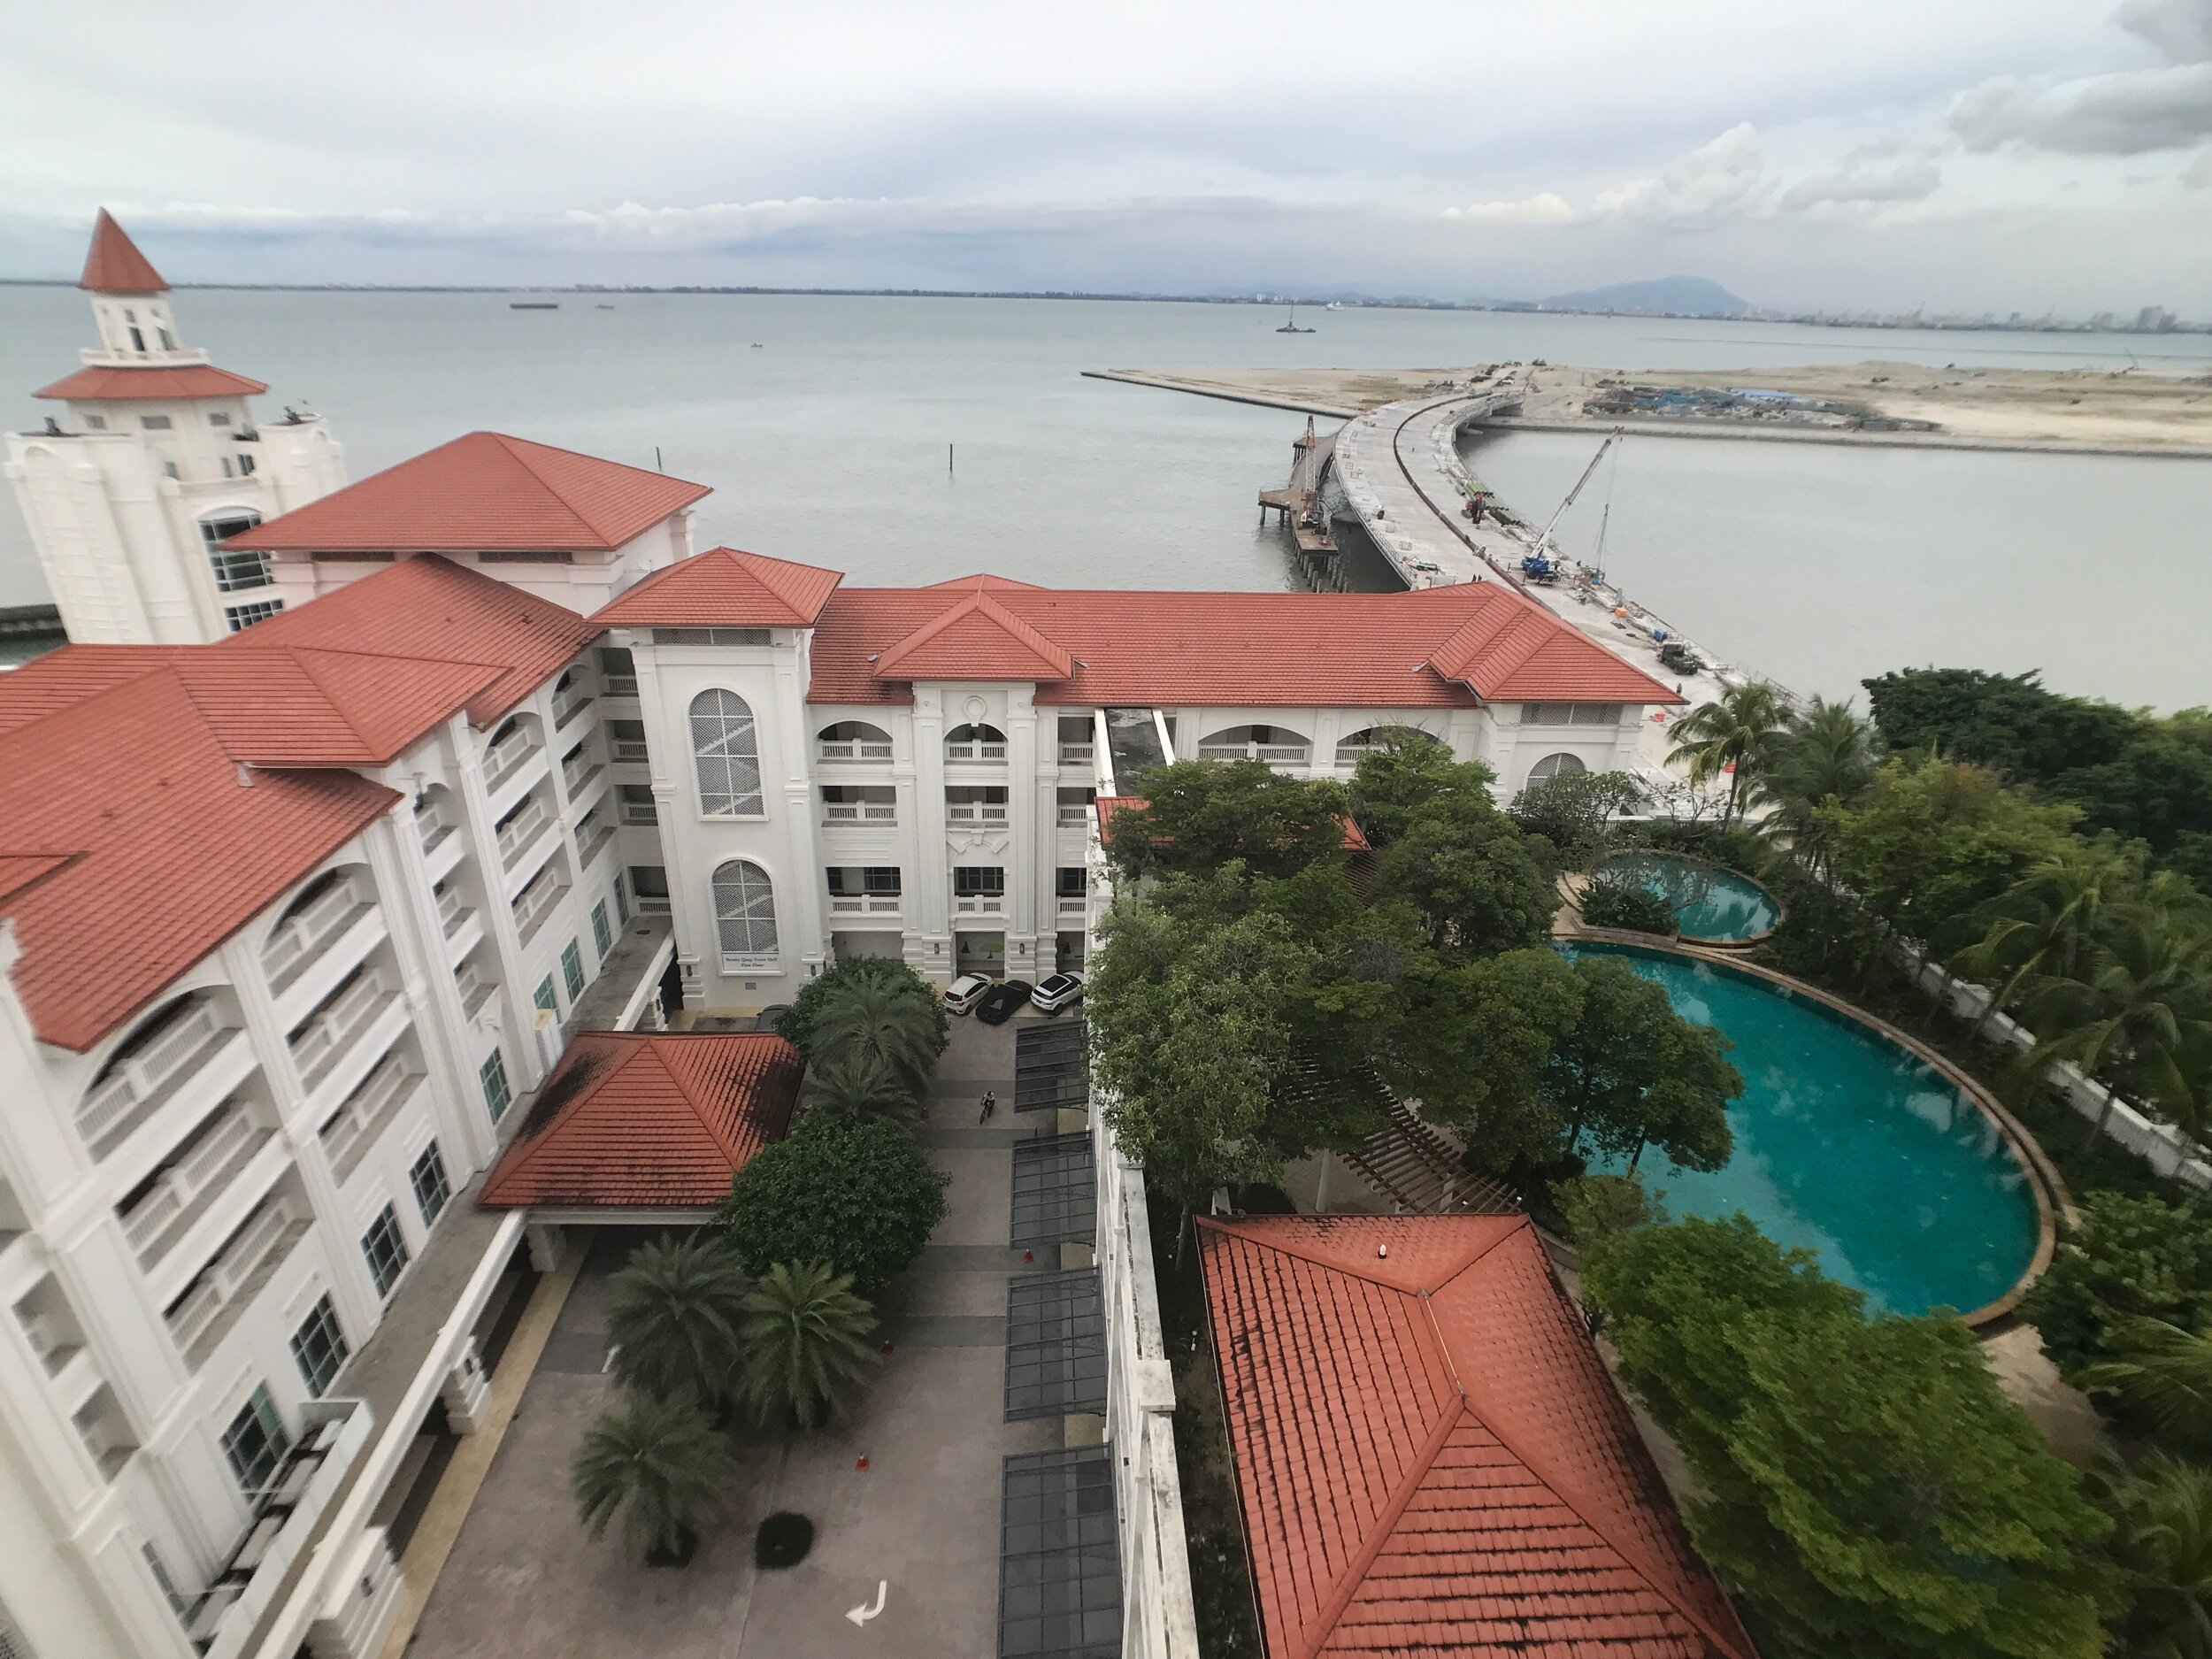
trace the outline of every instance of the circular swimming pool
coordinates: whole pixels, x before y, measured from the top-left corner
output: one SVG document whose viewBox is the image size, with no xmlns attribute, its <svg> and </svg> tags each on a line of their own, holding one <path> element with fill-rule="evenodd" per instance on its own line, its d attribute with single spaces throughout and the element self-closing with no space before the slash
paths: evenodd
<svg viewBox="0 0 2212 1659">
<path fill-rule="evenodd" d="M 1870 1310 L 1918 1313 L 1943 1304 L 1969 1314 L 2009 1294 L 2036 1263 L 2044 1230 L 2035 1180 L 1996 1121 L 1953 1080 L 1870 1025 L 1748 970 L 1663 949 L 1585 942 L 1562 946 L 1568 954 L 1617 953 L 1665 988 L 1677 1013 L 1728 1036 L 1745 1088 L 1729 1110 L 1735 1149 L 1728 1164 L 1710 1174 L 1680 1169 L 1647 1152 L 1639 1171 L 1672 1214 L 1712 1217 L 1741 1210 L 1778 1243 L 1816 1250 L 1823 1272 L 1866 1292 Z M 1618 1173 L 1624 1164 L 1595 1163 L 1593 1170 Z"/>
<path fill-rule="evenodd" d="M 1686 939 L 1700 942 L 1744 943 L 1771 933 L 1779 918 L 1779 906 L 1762 884 L 1716 864 L 1663 852 L 1639 851 L 1614 855 L 1599 864 L 1597 873 L 1657 894 L 1674 910 L 1678 932 Z"/>
</svg>

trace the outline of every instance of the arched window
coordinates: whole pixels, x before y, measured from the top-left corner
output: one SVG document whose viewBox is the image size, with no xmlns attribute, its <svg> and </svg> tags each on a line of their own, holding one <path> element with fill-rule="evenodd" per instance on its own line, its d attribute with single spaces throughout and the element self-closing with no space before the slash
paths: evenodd
<svg viewBox="0 0 2212 1659">
<path fill-rule="evenodd" d="M 987 724 L 963 724 L 948 733 L 946 740 L 946 757 L 952 761 L 1004 761 L 1007 757 L 1006 736 L 1002 730 Z"/>
<path fill-rule="evenodd" d="M 1418 727 L 1394 725 L 1385 725 L 1367 728 L 1339 740 L 1335 757 L 1339 764 L 1355 764 L 1366 753 L 1398 743 L 1441 744 L 1434 734 Z"/>
<path fill-rule="evenodd" d="M 1582 773 L 1587 770 L 1586 763 L 1573 753 L 1559 752 L 1542 757 L 1531 768 L 1527 780 L 1530 785 L 1542 784 L 1555 777 Z"/>
<path fill-rule="evenodd" d="M 826 761 L 885 761 L 893 758 L 891 734 L 872 724 L 857 721 L 839 721 L 825 726 L 818 733 L 818 757 Z"/>
<path fill-rule="evenodd" d="M 766 965 L 779 960 L 777 928 L 772 887 L 768 873 L 749 861 L 733 860 L 718 866 L 712 879 L 712 892 L 718 932 L 719 949 L 727 964 L 736 966 Z"/>
<path fill-rule="evenodd" d="M 689 718 L 702 812 L 709 816 L 759 815 L 764 811 L 754 716 L 744 700 L 727 690 L 711 689 L 699 695 L 690 705 Z"/>
<path fill-rule="evenodd" d="M 1201 759 L 1227 761 L 1255 759 L 1274 764 L 1304 764 L 1311 749 L 1307 738 L 1294 730 L 1263 725 L 1252 725 L 1225 728 L 1202 739 L 1196 753 Z"/>
<path fill-rule="evenodd" d="M 225 550 L 223 544 L 229 538 L 261 524 L 261 516 L 251 510 L 234 507 L 215 510 L 201 517 L 198 526 L 211 565 L 219 590 L 226 593 L 265 586 L 272 580 L 267 556 L 260 551 Z"/>
</svg>

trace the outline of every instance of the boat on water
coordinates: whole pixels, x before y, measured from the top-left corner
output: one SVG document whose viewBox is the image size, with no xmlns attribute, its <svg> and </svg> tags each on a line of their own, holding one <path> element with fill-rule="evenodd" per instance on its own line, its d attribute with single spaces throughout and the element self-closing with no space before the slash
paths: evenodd
<svg viewBox="0 0 2212 1659">
<path fill-rule="evenodd" d="M 1295 322 L 1294 305 L 1289 309 L 1288 320 L 1276 330 L 1279 334 L 1309 334 L 1316 332 L 1312 327 L 1299 327 Z"/>
<path fill-rule="evenodd" d="M 535 301 L 510 302 L 510 309 L 520 311 L 548 311 L 559 309 L 558 302 Z"/>
</svg>

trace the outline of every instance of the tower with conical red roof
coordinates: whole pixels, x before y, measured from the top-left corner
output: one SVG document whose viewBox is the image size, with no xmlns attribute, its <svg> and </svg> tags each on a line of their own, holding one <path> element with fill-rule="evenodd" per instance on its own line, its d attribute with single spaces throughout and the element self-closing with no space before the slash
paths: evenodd
<svg viewBox="0 0 2212 1659">
<path fill-rule="evenodd" d="M 291 415 L 272 427 L 257 424 L 250 400 L 268 389 L 264 383 L 213 365 L 207 352 L 182 342 L 165 278 L 105 209 L 98 213 L 79 286 L 90 296 L 98 343 L 82 351 L 80 370 L 35 393 L 65 406 L 66 418 L 49 417 L 45 431 L 9 434 L 6 466 L 69 638 L 80 643 L 188 643 L 216 640 L 282 608 L 266 555 L 224 549 L 227 538 L 343 485 L 342 454 L 318 417 Z"/>
</svg>

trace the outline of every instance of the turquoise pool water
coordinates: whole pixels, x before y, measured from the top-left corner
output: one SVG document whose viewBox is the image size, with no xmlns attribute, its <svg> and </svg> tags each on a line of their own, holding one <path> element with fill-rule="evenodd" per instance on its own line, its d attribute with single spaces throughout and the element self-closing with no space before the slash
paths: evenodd
<svg viewBox="0 0 2212 1659">
<path fill-rule="evenodd" d="M 1780 914 L 1773 899 L 1759 884 L 1722 867 L 1661 853 L 1627 853 L 1607 858 L 1599 872 L 1658 894 L 1676 910 L 1678 930 L 1690 940 L 1743 941 L 1771 932 Z"/>
<path fill-rule="evenodd" d="M 1677 1012 L 1727 1035 L 1746 1088 L 1729 1110 L 1735 1150 L 1728 1165 L 1710 1174 L 1682 1170 L 1647 1150 L 1639 1171 L 1674 1216 L 1746 1212 L 1777 1242 L 1816 1249 L 1824 1272 L 1866 1291 L 1871 1309 L 1915 1314 L 1941 1304 L 1967 1312 L 2008 1292 L 2033 1259 L 2039 1217 L 2027 1175 L 1988 1117 L 1942 1076 L 1871 1029 L 1744 976 L 1663 953 L 1601 945 L 1564 946 L 1570 955 L 1601 951 L 1629 957 L 1637 972 L 1663 985 Z M 1623 1164 L 1596 1164 L 1592 1168 L 1617 1173 Z"/>
</svg>

